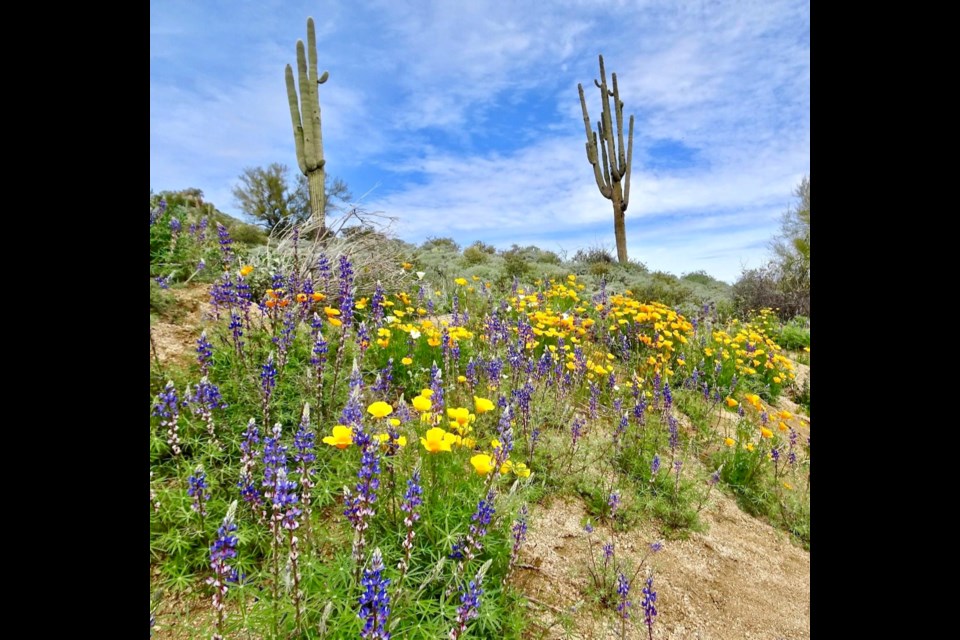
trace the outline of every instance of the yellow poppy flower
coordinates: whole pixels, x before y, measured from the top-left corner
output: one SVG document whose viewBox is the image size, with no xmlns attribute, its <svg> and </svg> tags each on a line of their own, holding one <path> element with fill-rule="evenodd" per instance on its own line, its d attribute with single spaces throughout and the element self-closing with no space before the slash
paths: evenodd
<svg viewBox="0 0 960 640">
<path fill-rule="evenodd" d="M 413 406 L 417 411 L 422 413 L 429 411 L 432 407 L 432 401 L 428 398 L 422 395 L 417 395 L 419 396 L 414 397 L 412 401 Z"/>
<path fill-rule="evenodd" d="M 322 301 L 326 299 L 326 295 L 322 293 L 318 292 L 315 292 L 311 294 L 312 300 L 316 302 Z"/>
<path fill-rule="evenodd" d="M 531 470 L 523 463 L 515 463 L 512 469 L 515 475 L 522 478 L 528 478 L 531 474 Z"/>
<path fill-rule="evenodd" d="M 754 450 L 754 446 L 751 442 L 746 445 L 746 449 L 751 452 L 755 451 Z"/>
<path fill-rule="evenodd" d="M 727 447 L 731 447 L 734 446 L 735 442 L 732 438 L 728 437 L 724 439 L 724 443 Z"/>
<path fill-rule="evenodd" d="M 466 376 L 462 375 L 458 375 L 457 380 L 458 382 L 462 383 L 467 381 L 467 380 Z"/>
<path fill-rule="evenodd" d="M 409 365 L 413 362 L 412 358 L 409 357 L 405 357 L 401 359 L 401 363 L 408 366 Z"/>
<path fill-rule="evenodd" d="M 761 427 L 761 436 L 764 438 L 772 438 L 773 434 L 772 430 L 765 428 L 766 427 Z"/>
<path fill-rule="evenodd" d="M 391 405 L 382 401 L 377 401 L 368 406 L 367 411 L 376 418 L 382 418 L 393 412 L 393 409 Z"/>
<path fill-rule="evenodd" d="M 482 414 L 486 412 L 494 409 L 495 405 L 491 400 L 485 398 L 474 396 L 475 406 L 475 410 L 477 414 Z"/>
<path fill-rule="evenodd" d="M 308 297 L 305 293 L 297 293 L 296 298 L 297 302 L 303 303 L 307 301 Z"/>
<path fill-rule="evenodd" d="M 454 281 L 457 285 L 464 286 L 467 284 L 467 280 L 465 278 L 459 277 L 461 278 L 456 278 Z"/>
<path fill-rule="evenodd" d="M 456 436 L 443 430 L 442 428 L 434 427 L 426 432 L 425 437 L 420 438 L 421 443 L 428 452 L 433 453 L 444 451 L 451 451 L 451 446 L 456 440 Z"/>
<path fill-rule="evenodd" d="M 470 458 L 470 463 L 472 464 L 478 475 L 484 476 L 493 470 L 493 459 L 488 454 L 477 454 Z"/>
<path fill-rule="evenodd" d="M 335 425 L 332 430 L 332 436 L 327 436 L 322 439 L 323 442 L 329 445 L 337 447 L 339 449 L 343 449 L 352 444 L 352 429 L 342 425 Z"/>
<path fill-rule="evenodd" d="M 324 309 L 325 314 L 329 317 L 339 316 L 341 314 L 339 309 L 327 306 Z"/>
<path fill-rule="evenodd" d="M 240 270 L 240 275 L 245 277 L 251 273 L 254 269 L 254 267 L 250 265 L 244 265 Z"/>
<path fill-rule="evenodd" d="M 736 407 L 739 403 L 735 399 L 728 397 L 726 399 L 726 403 L 728 407 Z"/>
<path fill-rule="evenodd" d="M 328 320 L 333 326 L 338 327 L 342 326 L 342 321 L 338 318 L 333 317 L 329 317 Z"/>
</svg>

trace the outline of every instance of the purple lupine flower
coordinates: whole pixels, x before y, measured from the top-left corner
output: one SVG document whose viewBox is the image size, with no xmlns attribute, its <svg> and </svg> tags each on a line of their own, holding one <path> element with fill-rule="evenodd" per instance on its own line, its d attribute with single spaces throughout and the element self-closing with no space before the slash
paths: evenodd
<svg viewBox="0 0 960 640">
<path fill-rule="evenodd" d="M 371 342 L 371 337 L 365 320 L 359 323 L 356 334 L 356 342 L 360 349 L 361 356 L 365 353 Z"/>
<path fill-rule="evenodd" d="M 311 491 L 314 486 L 312 479 L 314 473 L 313 464 L 316 460 L 315 447 L 316 434 L 310 429 L 309 412 L 309 405 L 305 405 L 300 425 L 294 437 L 295 452 L 292 457 L 298 465 L 297 471 L 299 478 L 301 489 L 300 501 L 303 506 L 304 521 L 307 525 L 308 536 L 311 511 Z"/>
<path fill-rule="evenodd" d="M 612 492 L 609 497 L 608 501 L 608 505 L 610 510 L 610 517 L 615 518 L 621 503 L 619 492 Z"/>
<path fill-rule="evenodd" d="M 196 353 L 202 376 L 208 376 L 210 364 L 212 360 L 212 344 L 208 341 L 206 330 L 203 330 L 200 337 L 197 341 Z"/>
<path fill-rule="evenodd" d="M 579 439 L 583 436 L 585 424 L 585 420 L 580 417 L 576 417 L 573 422 L 571 429 L 572 441 L 572 446 L 575 448 Z"/>
<path fill-rule="evenodd" d="M 644 597 L 641 605 L 644 610 L 645 621 L 652 638 L 652 628 L 657 611 L 655 605 L 657 597 L 656 591 L 653 588 L 653 577 L 649 576 L 642 591 Z"/>
<path fill-rule="evenodd" d="M 370 301 L 370 311 L 371 319 L 375 328 L 379 328 L 382 324 L 384 316 L 384 309 L 383 305 L 385 297 L 385 293 L 379 280 L 378 280 L 373 294 Z"/>
<path fill-rule="evenodd" d="M 403 543 L 404 557 L 398 564 L 398 568 L 401 572 L 401 579 L 409 567 L 415 533 L 413 529 L 414 523 L 421 518 L 417 507 L 422 504 L 422 488 L 420 482 L 420 471 L 419 467 L 414 470 L 412 477 L 407 482 L 407 489 L 400 509 L 405 512 L 404 523 L 407 529 L 407 533 Z"/>
<path fill-rule="evenodd" d="M 234 255 L 232 247 L 232 240 L 226 227 L 218 222 L 217 225 L 217 229 L 222 260 L 224 267 L 229 267 L 232 263 Z"/>
<path fill-rule="evenodd" d="M 745 410 L 743 404 L 740 404 L 737 409 L 737 413 L 740 418 L 743 418 L 745 415 Z"/>
<path fill-rule="evenodd" d="M 777 447 L 773 447 L 770 453 L 772 458 L 775 463 L 778 463 L 780 458 L 780 452 L 778 448 Z"/>
<path fill-rule="evenodd" d="M 522 544 L 525 541 L 527 532 L 527 518 L 528 514 L 527 505 L 523 504 L 516 519 L 511 528 L 513 541 L 510 558 L 507 571 L 504 577 L 504 584 L 510 575 L 515 564 L 519 556 L 519 551 Z"/>
<path fill-rule="evenodd" d="M 180 401 L 173 382 L 169 380 L 164 389 L 158 396 L 153 409 L 153 415 L 160 418 L 160 427 L 167 427 L 167 441 L 175 455 L 179 455 L 181 451 L 178 429 L 179 411 Z"/>
<path fill-rule="evenodd" d="M 208 378 L 204 376 L 195 388 L 193 394 L 189 394 L 189 387 L 183 402 L 185 406 L 189 406 L 194 415 L 198 416 L 207 426 L 207 430 L 212 439 L 216 442 L 216 438 L 213 417 L 213 409 L 227 409 L 228 405 L 223 400 L 218 386 L 209 382 Z"/>
<path fill-rule="evenodd" d="M 260 388 L 261 394 L 263 417 L 264 424 L 269 424 L 269 406 L 273 391 L 276 385 L 278 374 L 277 368 L 274 364 L 274 356 L 272 352 L 268 356 L 267 360 L 261 368 L 260 378 L 261 382 Z"/>
<path fill-rule="evenodd" d="M 189 485 L 188 490 L 188 495 L 192 497 L 191 509 L 199 513 L 202 521 L 207 515 L 205 503 L 211 498 L 210 494 L 205 491 L 209 486 L 206 479 L 206 475 L 202 468 L 198 467 L 194 474 L 189 477 L 188 481 Z"/>
<path fill-rule="evenodd" d="M 172 217 L 169 224 L 171 232 L 174 234 L 178 234 L 182 229 L 182 224 L 180 220 L 176 217 Z"/>
<path fill-rule="evenodd" d="M 664 409 L 668 410 L 672 407 L 673 399 L 671 390 L 668 381 L 664 381 L 663 385 L 663 389 Z"/>
<path fill-rule="evenodd" d="M 205 259 L 201 258 L 197 264 L 196 269 L 198 272 L 203 270 L 206 268 L 206 264 Z"/>
<path fill-rule="evenodd" d="M 260 506 L 262 500 L 260 492 L 253 480 L 253 474 L 257 458 L 262 454 L 256 446 L 260 441 L 259 432 L 254 419 L 250 418 L 244 435 L 244 439 L 240 446 L 242 454 L 240 462 L 241 468 L 239 479 L 237 485 L 245 502 Z"/>
<path fill-rule="evenodd" d="M 244 343 L 242 339 L 243 337 L 243 326 L 242 319 L 238 313 L 231 311 L 230 324 L 231 333 L 235 349 L 239 357 L 243 358 L 243 351 Z"/>
<path fill-rule="evenodd" d="M 433 392 L 431 399 L 433 403 L 433 409 L 435 412 L 442 413 L 444 409 L 444 393 L 442 381 L 442 370 L 438 368 L 435 360 L 431 366 L 430 379 L 431 377 L 430 388 Z"/>
<path fill-rule="evenodd" d="M 598 415 L 598 407 L 599 403 L 600 389 L 592 380 L 589 384 L 590 389 L 589 406 L 589 415 L 591 420 L 596 420 Z"/>
<path fill-rule="evenodd" d="M 614 545 L 611 541 L 610 543 L 603 545 L 602 549 L 604 555 L 605 561 L 612 559 L 614 554 Z"/>
<path fill-rule="evenodd" d="M 761 412 L 760 417 L 761 424 L 764 428 L 765 427 L 767 426 L 769 421 L 769 417 L 768 413 L 765 410 Z"/>
<path fill-rule="evenodd" d="M 589 534 L 593 534 L 591 533 L 595 530 L 592 524 L 589 520 L 585 523 L 584 530 Z"/>
<path fill-rule="evenodd" d="M 500 383 L 500 376 L 501 376 L 504 364 L 502 360 L 497 357 L 493 357 L 486 363 L 486 367 L 488 379 L 488 385 L 492 388 L 498 388 Z"/>
<path fill-rule="evenodd" d="M 210 566 L 214 572 L 214 576 L 207 579 L 206 583 L 213 586 L 214 590 L 213 599 L 213 607 L 217 615 L 216 632 L 213 636 L 213 640 L 223 640 L 223 624 L 226 616 L 224 601 L 228 589 L 227 585 L 228 577 L 236 572 L 227 562 L 236 555 L 237 536 L 232 535 L 237 529 L 234 519 L 237 504 L 235 500 L 229 508 L 221 526 L 217 532 L 217 537 L 209 549 L 210 555 Z"/>
<path fill-rule="evenodd" d="M 386 366 L 378 372 L 374 384 L 371 389 L 373 393 L 379 396 L 388 396 L 392 380 L 392 372 L 394 364 L 393 357 L 390 357 Z"/>
<path fill-rule="evenodd" d="M 360 610 L 358 616 L 365 621 L 360 637 L 381 640 L 389 640 L 391 634 L 386 629 L 386 624 L 390 611 L 390 601 L 387 589 L 391 580 L 383 577 L 384 565 L 380 548 L 375 548 L 372 554 L 369 568 L 365 569 L 361 584 L 363 591 L 359 598 Z"/>
<path fill-rule="evenodd" d="M 161 289 L 169 289 L 169 283 L 171 276 L 169 275 L 167 276 L 159 276 L 155 278 L 155 280 Z"/>
<path fill-rule="evenodd" d="M 325 253 L 321 253 L 318 258 L 317 265 L 317 269 L 320 276 L 324 282 L 323 293 L 329 293 L 330 289 L 330 281 L 332 274 L 332 265 Z"/>
<path fill-rule="evenodd" d="M 722 467 L 716 470 L 710 477 L 708 482 L 710 486 L 713 486 L 720 482 L 721 476 L 721 471 Z"/>
<path fill-rule="evenodd" d="M 503 410 L 503 412 L 497 426 L 497 439 L 501 445 L 494 450 L 494 465 L 497 469 L 504 464 L 513 448 L 514 441 L 511 420 L 511 412 L 509 406 Z"/>
<path fill-rule="evenodd" d="M 675 452 L 679 444 L 679 421 L 671 414 L 666 415 L 668 419 L 669 441 L 671 453 Z"/>
<path fill-rule="evenodd" d="M 458 608 L 456 622 L 448 636 L 450 640 L 457 640 L 466 631 L 467 623 L 472 619 L 478 616 L 478 610 L 480 602 L 480 598 L 483 592 L 481 586 L 483 575 L 483 567 L 478 572 L 474 580 L 470 581 L 466 588 L 461 585 L 461 604 Z"/>
<path fill-rule="evenodd" d="M 362 425 L 362 413 L 359 406 L 359 398 L 361 387 L 359 368 L 355 365 L 350 381 L 351 395 L 342 416 L 343 424 L 353 426 L 353 443 L 362 451 L 358 479 L 353 493 L 345 486 L 344 514 L 352 524 L 355 532 L 353 547 L 353 556 L 356 562 L 356 580 L 359 581 L 364 555 L 365 531 L 369 525 L 369 518 L 376 514 L 372 506 L 376 502 L 380 470 L 379 441 L 375 441 Z"/>
<path fill-rule="evenodd" d="M 645 398 L 640 398 L 633 408 L 633 415 L 637 422 L 639 426 L 645 425 L 646 411 L 647 404 Z M 635 389 L 637 386 L 635 384 Z"/>
<path fill-rule="evenodd" d="M 651 475 L 650 482 L 653 483 L 659 470 L 661 465 L 661 461 L 659 455 L 655 454 L 651 463 Z"/>
<path fill-rule="evenodd" d="M 630 583 L 621 571 L 618 575 L 618 582 L 617 591 L 619 598 L 619 603 L 617 606 L 617 610 L 621 615 L 624 620 L 629 619 L 629 613 L 628 609 L 632 606 L 632 602 L 628 599 L 630 588 Z"/>
<path fill-rule="evenodd" d="M 347 328 L 352 325 L 353 318 L 354 304 L 353 291 L 354 273 L 349 259 L 345 254 L 341 254 L 339 258 L 339 309 L 341 313 L 340 317 L 343 327 Z"/>
</svg>

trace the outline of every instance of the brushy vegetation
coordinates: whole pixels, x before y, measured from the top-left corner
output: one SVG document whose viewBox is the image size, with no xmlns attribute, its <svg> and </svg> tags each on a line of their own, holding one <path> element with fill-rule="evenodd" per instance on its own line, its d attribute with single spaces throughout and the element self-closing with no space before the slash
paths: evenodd
<svg viewBox="0 0 960 640">
<path fill-rule="evenodd" d="M 747 509 L 809 545 L 809 437 L 801 434 L 803 418 L 770 407 L 783 393 L 797 394 L 791 349 L 809 357 L 809 322 L 803 317 L 784 325 L 770 309 L 733 318 L 730 287 L 699 272 L 680 278 L 584 253 L 571 262 L 535 247 L 493 248 L 478 242 L 463 250 L 450 238 L 431 238 L 419 248 L 362 228 L 320 245 L 290 235 L 258 249 L 235 241 L 226 225 L 202 206 L 172 205 L 151 197 L 151 310 L 159 319 L 178 320 L 171 290 L 196 282 L 210 283 L 211 316 L 196 339 L 194 364 L 186 367 L 152 361 L 150 410 L 151 568 L 157 600 L 200 590 L 210 601 L 209 625 L 197 632 L 220 637 L 386 638 L 520 638 L 527 624 L 523 594 L 512 585 L 532 510 L 547 495 L 578 495 L 591 512 L 583 533 L 582 571 L 591 577 L 589 599 L 621 620 L 621 634 L 646 632 L 656 617 L 655 551 L 704 526 L 700 516 L 715 491 L 728 491 Z M 617 546 L 617 535 L 642 521 L 655 521 L 664 537 L 634 555 Z"/>
</svg>

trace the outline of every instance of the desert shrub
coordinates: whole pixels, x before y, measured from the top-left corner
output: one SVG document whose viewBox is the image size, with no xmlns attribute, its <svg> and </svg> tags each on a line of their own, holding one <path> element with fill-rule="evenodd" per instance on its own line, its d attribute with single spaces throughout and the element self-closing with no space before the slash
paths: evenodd
<svg viewBox="0 0 960 640">
<path fill-rule="evenodd" d="M 232 239 L 237 243 L 251 247 L 265 245 L 268 241 L 267 235 L 263 230 L 256 226 L 243 223 L 237 223 L 230 231 Z"/>
<path fill-rule="evenodd" d="M 516 277 L 520 278 L 526 276 L 531 270 L 530 265 L 520 250 L 512 249 L 503 253 L 505 274 L 510 278 Z"/>
<path fill-rule="evenodd" d="M 463 257 L 467 266 L 471 266 L 481 264 L 488 262 L 490 258 L 490 254 L 486 252 L 474 245 L 470 246 L 463 250 Z"/>
<path fill-rule="evenodd" d="M 482 252 L 490 255 L 494 255 L 497 253 L 497 249 L 492 245 L 482 242 L 484 241 L 477 240 L 469 246 L 475 248 Z"/>
<path fill-rule="evenodd" d="M 578 249 L 573 258 L 574 261 L 586 264 L 605 263 L 609 264 L 615 261 L 611 252 L 609 249 L 601 246 L 592 246 L 586 249 Z"/>
<path fill-rule="evenodd" d="M 449 237 L 429 237 L 420 246 L 421 250 L 426 251 L 438 250 L 443 251 L 450 251 L 459 253 L 460 249 L 460 245 L 453 239 Z"/>
</svg>

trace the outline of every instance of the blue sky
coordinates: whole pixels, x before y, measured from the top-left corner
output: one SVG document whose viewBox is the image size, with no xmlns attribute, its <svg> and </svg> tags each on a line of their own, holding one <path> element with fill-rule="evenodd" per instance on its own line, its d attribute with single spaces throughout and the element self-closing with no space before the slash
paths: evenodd
<svg viewBox="0 0 960 640">
<path fill-rule="evenodd" d="M 295 41 L 306 38 L 306 17 L 316 20 L 319 67 L 331 75 L 319 91 L 327 172 L 346 181 L 362 209 L 396 217 L 391 233 L 417 245 L 430 236 L 453 236 L 463 247 L 478 239 L 501 248 L 532 244 L 570 256 L 579 248 L 603 245 L 615 255 L 612 204 L 599 193 L 584 148 L 585 136 L 577 85 L 582 82 L 593 127 L 600 116 L 598 53 L 603 55 L 607 77 L 616 72 L 626 121 L 636 116 L 630 201 L 626 216 L 628 255 L 651 268 L 679 275 L 700 270 L 732 284 L 743 269 L 761 266 L 770 255 L 769 244 L 801 178 L 810 173 L 810 0 L 627 1 L 605 0 L 370 0 L 311 2 L 296 0 L 153 0 L 150 4 L 150 187 L 155 191 L 196 187 L 221 210 L 243 219 L 231 193 L 244 168 L 286 163 L 292 180 L 298 172 L 284 81 L 285 64 L 296 66 Z"/>
</svg>

